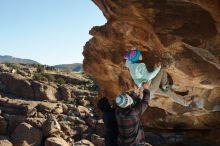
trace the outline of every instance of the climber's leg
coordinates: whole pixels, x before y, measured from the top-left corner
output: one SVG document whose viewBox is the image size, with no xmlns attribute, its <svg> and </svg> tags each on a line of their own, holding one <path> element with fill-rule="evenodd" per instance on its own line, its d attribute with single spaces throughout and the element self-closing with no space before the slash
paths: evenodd
<svg viewBox="0 0 220 146">
<path fill-rule="evenodd" d="M 170 97 L 173 101 L 181 105 L 185 106 L 189 106 L 192 102 L 192 98 L 188 96 L 189 97 L 183 96 L 181 96 L 177 94 L 170 90 L 168 90 L 165 94 Z"/>
<path fill-rule="evenodd" d="M 150 99 L 153 99 L 154 97 L 155 92 L 158 90 L 161 82 L 162 78 L 164 78 L 166 74 L 163 70 L 164 69 L 161 69 L 154 79 L 151 81 L 149 89 L 150 91 Z"/>
</svg>

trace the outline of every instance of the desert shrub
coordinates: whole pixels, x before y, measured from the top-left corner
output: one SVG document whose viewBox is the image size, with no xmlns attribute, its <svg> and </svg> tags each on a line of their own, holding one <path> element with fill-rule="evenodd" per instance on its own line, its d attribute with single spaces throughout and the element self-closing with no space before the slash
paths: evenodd
<svg viewBox="0 0 220 146">
<path fill-rule="evenodd" d="M 6 66 L 12 68 L 13 69 L 17 69 L 15 70 L 19 69 L 18 65 L 14 63 L 5 63 Z"/>
<path fill-rule="evenodd" d="M 66 69 L 62 71 L 65 73 L 70 74 L 72 72 L 70 70 Z"/>
<path fill-rule="evenodd" d="M 55 82 L 56 79 L 55 78 L 53 75 L 44 73 L 44 76 L 49 80 L 47 81 L 54 82 Z"/>
<path fill-rule="evenodd" d="M 54 76 L 50 74 L 39 72 L 41 73 L 34 73 L 33 78 L 33 80 L 42 81 L 46 79 L 51 82 L 55 82 L 56 80 Z"/>
<path fill-rule="evenodd" d="M 41 81 L 44 80 L 44 77 L 42 73 L 34 73 L 33 78 L 33 80 Z"/>
<path fill-rule="evenodd" d="M 61 84 L 61 85 L 66 83 L 66 82 L 63 78 L 59 78 L 55 80 L 57 81 L 56 82 L 59 84 Z"/>
<path fill-rule="evenodd" d="M 44 73 L 45 71 L 45 69 L 43 65 L 38 65 L 37 68 L 37 72 L 40 73 Z"/>
</svg>

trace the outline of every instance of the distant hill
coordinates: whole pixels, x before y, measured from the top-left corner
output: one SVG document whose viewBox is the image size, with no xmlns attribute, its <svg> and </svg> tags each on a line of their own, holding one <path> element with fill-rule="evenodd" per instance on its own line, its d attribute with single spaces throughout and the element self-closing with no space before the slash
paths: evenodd
<svg viewBox="0 0 220 146">
<path fill-rule="evenodd" d="M 71 64 L 67 64 L 55 65 L 54 67 L 58 69 L 65 70 L 73 71 L 78 72 L 82 72 L 83 70 L 82 64 L 80 63 L 75 63 Z"/>
<path fill-rule="evenodd" d="M 0 63 L 17 63 L 32 64 L 41 64 L 33 60 L 27 59 L 23 59 L 10 56 L 7 55 L 3 56 L 0 55 Z"/>
</svg>

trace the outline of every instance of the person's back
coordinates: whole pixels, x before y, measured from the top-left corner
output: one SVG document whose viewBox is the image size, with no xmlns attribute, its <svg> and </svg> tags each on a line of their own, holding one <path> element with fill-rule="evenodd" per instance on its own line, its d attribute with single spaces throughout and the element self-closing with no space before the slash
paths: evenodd
<svg viewBox="0 0 220 146">
<path fill-rule="evenodd" d="M 110 104 L 109 103 L 107 98 L 105 97 L 104 97 L 99 100 L 98 105 L 99 109 L 103 112 L 103 118 L 105 130 L 105 145 L 108 146 L 118 146 L 117 142 L 118 132 L 118 128 L 116 118 L 115 109 L 111 108 Z"/>
<path fill-rule="evenodd" d="M 118 143 L 121 146 L 135 146 L 145 142 L 144 133 L 140 119 L 140 117 L 146 109 L 147 108 L 150 95 L 150 94 L 149 90 L 145 89 L 143 92 L 143 98 L 140 103 L 132 107 L 128 108 L 129 107 L 123 108 L 119 107 L 116 111 L 116 117 L 118 125 L 119 130 Z"/>
<path fill-rule="evenodd" d="M 119 133 L 118 142 L 120 146 L 127 145 L 131 146 L 132 145 L 136 145 L 134 144 L 140 143 L 145 141 L 144 135 L 144 131 L 141 128 L 143 127 L 140 127 L 140 120 L 138 115 L 134 112 L 130 111 L 130 113 L 126 113 L 125 110 L 123 114 L 123 111 L 117 110 L 116 112 L 118 125 L 119 127 Z"/>
</svg>

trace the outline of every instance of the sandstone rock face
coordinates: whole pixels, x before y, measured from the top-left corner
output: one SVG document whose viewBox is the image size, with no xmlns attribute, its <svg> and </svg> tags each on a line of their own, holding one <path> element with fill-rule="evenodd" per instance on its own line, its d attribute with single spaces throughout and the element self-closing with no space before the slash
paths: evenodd
<svg viewBox="0 0 220 146">
<path fill-rule="evenodd" d="M 14 145 L 21 145 L 19 144 L 25 143 L 30 145 L 37 146 L 41 144 L 42 136 L 42 134 L 40 130 L 35 128 L 30 125 L 26 123 L 21 123 L 21 124 L 17 126 L 15 130 L 11 136 L 12 141 Z"/>
<path fill-rule="evenodd" d="M 143 53 L 143 61 L 151 71 L 156 62 L 161 62 L 166 67 L 165 71 L 171 75 L 175 85 L 175 90 L 180 91 L 189 91 L 188 96 L 196 96 L 204 100 L 206 110 L 211 111 L 215 104 L 219 104 L 220 94 L 220 4 L 219 0 L 207 1 L 209 0 L 166 0 L 162 1 L 158 0 L 148 0 L 144 1 L 140 0 L 117 1 L 111 0 L 106 1 L 100 0 L 92 0 L 103 13 L 107 20 L 106 25 L 93 27 L 90 32 L 94 37 L 86 43 L 83 54 L 85 58 L 83 63 L 85 72 L 93 76 L 109 98 L 113 100 L 122 91 L 126 91 L 132 88 L 134 84 L 131 78 L 128 70 L 125 66 L 124 53 L 132 47 L 137 47 Z M 200 116 L 205 114 L 212 115 L 212 113 L 207 113 L 203 111 L 195 113 L 172 102 L 169 98 L 156 94 L 157 99 L 151 102 L 151 106 L 157 107 L 164 110 L 164 120 L 171 119 L 166 114 L 166 112 L 176 115 L 177 114 L 189 113 L 186 119 L 195 120 L 195 116 Z M 149 118 L 145 114 L 144 118 L 145 124 L 149 123 Z M 187 123 L 183 119 L 178 122 Z M 211 117 L 204 116 L 205 120 Z M 188 123 L 188 126 L 194 126 Z M 157 108 L 154 112 L 159 111 Z M 191 119 L 189 116 L 191 113 Z"/>
</svg>

